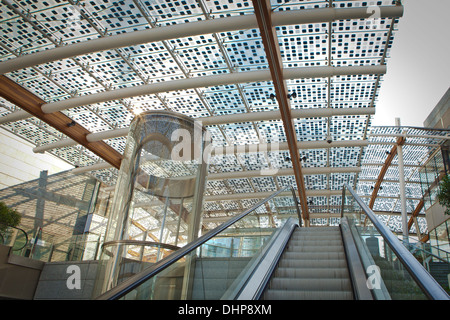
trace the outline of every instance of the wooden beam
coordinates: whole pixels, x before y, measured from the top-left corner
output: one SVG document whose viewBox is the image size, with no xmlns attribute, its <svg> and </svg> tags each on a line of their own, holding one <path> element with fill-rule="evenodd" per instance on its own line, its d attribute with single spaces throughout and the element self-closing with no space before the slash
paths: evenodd
<svg viewBox="0 0 450 320">
<path fill-rule="evenodd" d="M 429 233 L 425 235 L 419 240 L 424 243 L 428 242 L 429 238 Z"/>
<path fill-rule="evenodd" d="M 369 205 L 370 209 L 373 209 L 374 204 L 379 190 L 382 182 L 383 182 L 384 178 L 385 175 L 392 161 L 397 153 L 397 147 L 398 145 L 402 145 L 406 142 L 404 137 L 399 137 L 397 140 L 397 144 L 392 147 L 384 164 L 376 181 L 374 189 L 372 193 Z"/>
<path fill-rule="evenodd" d="M 60 112 L 46 114 L 41 110 L 41 106 L 46 103 L 45 101 L 5 76 L 0 75 L 0 96 L 48 124 L 83 146 L 119 170 L 122 157 L 118 152 L 103 141 L 92 142 L 88 142 L 86 136 L 91 132 L 75 122 L 64 114 Z"/>
<path fill-rule="evenodd" d="M 298 141 L 297 139 L 289 102 L 287 86 L 283 76 L 283 69 L 279 46 L 275 28 L 272 23 L 272 14 L 270 0 L 253 0 L 253 4 L 266 55 L 269 65 L 271 76 L 285 131 L 290 153 L 298 190 L 303 217 L 308 226 L 309 214 L 305 189 L 305 184 L 300 161 L 300 158 L 297 146 Z"/>
<path fill-rule="evenodd" d="M 446 175 L 445 171 L 441 171 L 438 176 L 431 184 L 429 187 L 424 193 L 422 198 L 416 207 L 411 216 L 408 222 L 408 231 L 411 228 L 414 221 L 413 219 L 417 217 L 419 214 L 424 205 L 424 201 L 425 197 L 427 197 L 432 189 L 438 185 L 442 179 Z"/>
<path fill-rule="evenodd" d="M 136 221 L 132 219 L 131 220 L 132 225 L 136 226 L 139 229 L 144 232 L 148 231 L 147 230 L 147 228 L 146 228 Z"/>
</svg>

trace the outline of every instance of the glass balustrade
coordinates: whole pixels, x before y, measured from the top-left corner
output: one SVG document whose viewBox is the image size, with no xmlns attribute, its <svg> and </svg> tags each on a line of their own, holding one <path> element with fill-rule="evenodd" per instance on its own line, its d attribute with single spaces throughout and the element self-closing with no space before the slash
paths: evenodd
<svg viewBox="0 0 450 320">
<path fill-rule="evenodd" d="M 258 204 L 204 235 L 195 242 L 184 247 L 154 265 L 143 275 L 137 275 L 129 279 L 105 295 L 101 299 L 113 299 L 177 300 L 181 299 L 204 300 L 228 299 L 242 286 L 242 281 L 246 280 L 250 268 L 274 235 L 289 217 L 299 218 L 297 200 L 290 194 L 289 189 L 283 189 L 267 199 L 260 201 Z"/>
<path fill-rule="evenodd" d="M 440 262 L 450 264 L 450 253 L 444 250 L 442 250 L 434 246 L 432 246 L 427 243 L 419 242 L 410 245 L 409 250 L 414 254 L 417 259 L 425 264 L 425 262 Z M 423 266 L 426 267 L 426 265 Z"/>
<path fill-rule="evenodd" d="M 355 193 L 350 187 L 346 186 L 343 196 L 342 216 L 348 219 L 349 225 L 364 267 L 367 274 L 367 285 L 377 300 L 412 300 L 433 298 L 448 298 L 444 292 L 435 286 L 439 286 L 396 236 L 384 225 L 378 219 L 375 215 Z"/>
<path fill-rule="evenodd" d="M 42 239 L 43 235 L 38 231 L 34 237 L 30 237 L 25 240 L 24 237 L 25 232 L 22 230 L 22 235 L 16 239 L 16 244 L 14 245 L 13 254 L 45 262 L 75 261 L 98 260 L 100 252 L 101 245 L 103 241 L 103 236 L 93 234 L 73 235 L 70 239 L 58 243 L 54 243 Z"/>
<path fill-rule="evenodd" d="M 28 243 L 28 237 L 27 233 L 23 230 L 19 228 L 8 226 L 0 223 L 0 243 L 6 246 L 11 246 L 13 252 L 22 250 Z"/>
</svg>

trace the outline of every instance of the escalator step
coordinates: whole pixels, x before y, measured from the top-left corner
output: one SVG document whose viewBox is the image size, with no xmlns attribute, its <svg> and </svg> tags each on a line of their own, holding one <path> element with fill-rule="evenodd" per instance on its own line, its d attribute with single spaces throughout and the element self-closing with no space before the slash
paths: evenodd
<svg viewBox="0 0 450 320">
<path fill-rule="evenodd" d="M 345 259 L 345 253 L 336 251 L 335 252 L 331 251 L 331 252 L 327 251 L 321 252 L 310 251 L 306 252 L 302 251 L 303 252 L 293 251 L 286 251 L 283 256 L 283 259 L 303 259 L 314 260 L 335 259 Z"/>
<path fill-rule="evenodd" d="M 303 242 L 309 240 L 316 240 L 314 239 L 322 240 L 326 240 L 340 242 L 341 240 L 341 236 L 339 235 L 311 235 L 300 234 L 296 235 L 293 235 L 291 238 L 292 241 L 297 242 Z"/>
<path fill-rule="evenodd" d="M 336 244 L 332 245 L 328 244 L 318 244 L 300 245 L 300 246 L 293 244 L 289 244 L 286 250 L 288 251 L 303 252 L 343 252 L 343 246 L 341 245 Z"/>
<path fill-rule="evenodd" d="M 346 268 L 347 264 L 345 260 L 341 259 L 314 260 L 294 259 L 284 259 L 279 262 L 279 267 L 302 268 Z"/>
<path fill-rule="evenodd" d="M 307 291 L 285 290 L 267 290 L 264 296 L 264 300 L 350 300 L 354 297 L 351 291 Z"/>
<path fill-rule="evenodd" d="M 264 294 L 263 298 L 269 300 L 306 300 L 311 299 L 315 300 L 326 299 L 326 300 L 337 299 L 342 300 L 353 299 L 353 293 L 346 260 L 344 248 L 339 227 L 325 227 L 323 228 L 300 228 L 295 230 L 290 239 Z"/>
<path fill-rule="evenodd" d="M 349 279 L 339 278 L 304 279 L 288 278 L 279 278 L 277 277 L 271 280 L 269 288 L 271 290 L 286 290 L 315 291 L 352 291 L 351 285 Z"/>
<path fill-rule="evenodd" d="M 285 278 L 304 278 L 308 279 L 327 278 L 342 278 L 348 276 L 348 272 L 346 268 L 298 268 L 278 267 L 274 274 L 274 277 Z"/>
</svg>

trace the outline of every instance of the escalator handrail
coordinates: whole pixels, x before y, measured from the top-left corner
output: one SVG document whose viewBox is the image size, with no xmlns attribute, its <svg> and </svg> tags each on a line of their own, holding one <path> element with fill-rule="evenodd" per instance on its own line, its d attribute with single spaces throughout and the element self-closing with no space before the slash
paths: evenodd
<svg viewBox="0 0 450 320">
<path fill-rule="evenodd" d="M 252 212 L 281 193 L 293 188 L 290 185 L 275 192 L 268 197 L 258 202 L 257 204 L 238 215 L 231 218 L 227 221 L 176 251 L 167 257 L 161 260 L 150 267 L 140 272 L 119 284 L 115 287 L 97 297 L 96 300 L 114 300 L 122 297 L 155 275 L 171 265 L 189 253 L 193 251 L 218 234 L 226 229 Z"/>
<path fill-rule="evenodd" d="M 433 277 L 426 271 L 420 263 L 389 229 L 389 228 L 378 219 L 375 214 L 364 202 L 348 184 L 344 185 L 345 190 L 349 191 L 355 200 L 378 231 L 385 241 L 397 256 L 403 265 L 408 271 L 427 297 L 434 300 L 450 300 L 449 296 Z M 341 218 L 345 212 L 341 211 Z M 346 200 L 343 196 L 343 202 Z"/>
</svg>

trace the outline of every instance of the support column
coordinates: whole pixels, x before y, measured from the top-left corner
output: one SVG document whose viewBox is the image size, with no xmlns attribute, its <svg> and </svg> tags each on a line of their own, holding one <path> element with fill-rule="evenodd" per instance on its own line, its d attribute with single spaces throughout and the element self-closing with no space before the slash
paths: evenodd
<svg viewBox="0 0 450 320">
<path fill-rule="evenodd" d="M 398 165 L 399 173 L 400 196 L 401 204 L 402 227 L 403 239 L 403 243 L 406 244 L 408 243 L 408 233 L 409 235 L 408 225 L 406 205 L 405 182 L 404 163 L 402 146 L 401 144 L 397 144 Z M 400 127 L 400 119 L 396 117 L 396 125 Z"/>
<path fill-rule="evenodd" d="M 40 172 L 40 176 L 38 182 L 38 187 L 36 201 L 36 211 L 34 227 L 36 231 L 38 228 L 43 227 L 44 214 L 45 208 L 45 197 L 47 185 L 48 177 L 48 171 L 45 170 Z"/>
</svg>

